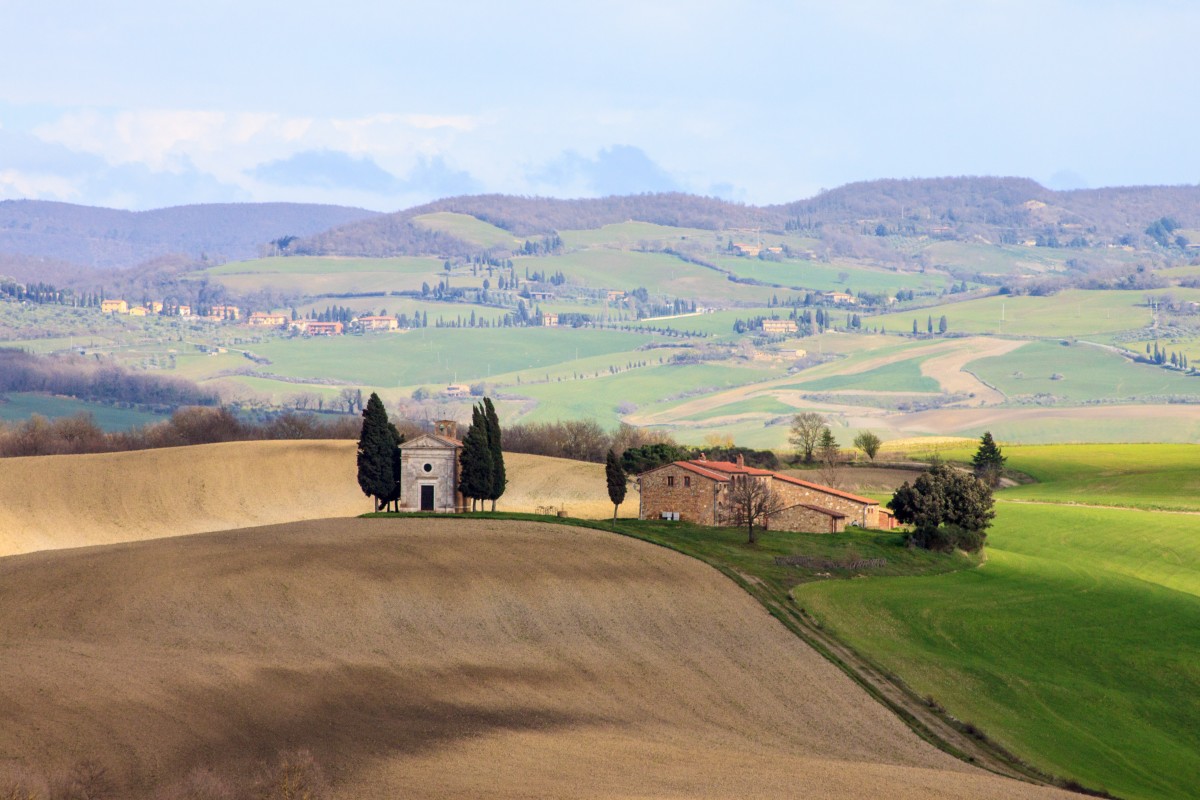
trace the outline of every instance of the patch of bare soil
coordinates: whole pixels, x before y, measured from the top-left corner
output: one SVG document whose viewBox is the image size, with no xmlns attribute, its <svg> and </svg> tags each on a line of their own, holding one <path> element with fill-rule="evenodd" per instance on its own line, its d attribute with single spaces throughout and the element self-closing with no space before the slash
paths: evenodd
<svg viewBox="0 0 1200 800">
<path fill-rule="evenodd" d="M 219 775 L 238 774 L 281 750 L 307 749 L 316 756 L 341 798 L 477 798 L 582 797 L 1030 798 L 1071 796 L 985 773 L 932 748 L 717 571 L 669 550 L 600 532 L 539 524 L 449 518 L 316 521 L 0 559 L 0 750 L 8 765 L 49 772 L 88 757 L 107 768 L 122 797 L 138 800 L 204 766 Z"/>
</svg>

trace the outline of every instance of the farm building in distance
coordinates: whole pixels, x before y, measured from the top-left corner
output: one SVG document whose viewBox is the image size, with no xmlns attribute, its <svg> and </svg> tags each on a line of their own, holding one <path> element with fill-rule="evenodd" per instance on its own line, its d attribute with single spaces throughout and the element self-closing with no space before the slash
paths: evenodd
<svg viewBox="0 0 1200 800">
<path fill-rule="evenodd" d="M 354 320 L 362 331 L 394 331 L 399 329 L 399 324 L 397 318 L 393 316 L 363 316 Z"/>
<path fill-rule="evenodd" d="M 737 482 L 750 480 L 764 482 L 783 500 L 782 508 L 766 517 L 765 528 L 773 530 L 822 533 L 841 532 L 847 524 L 870 528 L 891 529 L 895 519 L 874 500 L 767 470 L 746 467 L 741 456 L 734 462 L 708 461 L 702 454 L 699 459 L 674 462 L 643 473 L 637 477 L 640 519 L 655 519 L 677 514 L 680 520 L 711 526 L 732 525 L 729 491 Z"/>
<path fill-rule="evenodd" d="M 101 304 L 101 309 L 102 313 L 127 314 L 129 309 L 127 301 L 119 299 L 111 299 L 109 300 L 103 300 Z"/>
<path fill-rule="evenodd" d="M 797 323 L 791 319 L 764 319 L 762 323 L 762 329 L 764 333 L 774 334 L 793 333 L 798 331 Z"/>
<path fill-rule="evenodd" d="M 343 334 L 344 324 L 340 322 L 324 322 L 312 320 L 302 320 L 291 321 L 291 328 L 307 336 L 334 336 Z"/>
<path fill-rule="evenodd" d="M 557 327 L 559 323 L 559 316 L 555 313 L 543 313 L 542 318 L 542 325 L 545 327 Z"/>
<path fill-rule="evenodd" d="M 288 314 L 278 313 L 254 312 L 249 315 L 248 324 L 253 327 L 282 327 L 288 324 L 290 320 Z"/>
<path fill-rule="evenodd" d="M 466 509 L 465 500 L 458 489 L 459 469 L 459 452 L 463 445 L 456 437 L 457 422 L 442 419 L 435 424 L 435 433 L 423 435 L 400 445 L 401 463 L 399 480 L 401 488 L 399 507 L 401 511 L 417 511 L 455 513 Z"/>
</svg>

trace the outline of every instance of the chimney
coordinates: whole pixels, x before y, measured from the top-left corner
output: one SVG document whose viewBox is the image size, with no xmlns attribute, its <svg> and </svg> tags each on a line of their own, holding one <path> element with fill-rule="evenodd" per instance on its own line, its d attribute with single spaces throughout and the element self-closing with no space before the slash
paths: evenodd
<svg viewBox="0 0 1200 800">
<path fill-rule="evenodd" d="M 435 432 L 441 436 L 452 439 L 457 439 L 456 432 L 457 422 L 453 420 L 440 420 L 435 423 Z"/>
<path fill-rule="evenodd" d="M 704 452 L 700 452 L 698 460 L 701 461 L 705 461 L 707 460 L 706 455 Z"/>
<path fill-rule="evenodd" d="M 739 468 L 744 468 L 745 466 L 744 459 L 743 455 L 739 453 L 736 458 L 736 463 Z"/>
</svg>

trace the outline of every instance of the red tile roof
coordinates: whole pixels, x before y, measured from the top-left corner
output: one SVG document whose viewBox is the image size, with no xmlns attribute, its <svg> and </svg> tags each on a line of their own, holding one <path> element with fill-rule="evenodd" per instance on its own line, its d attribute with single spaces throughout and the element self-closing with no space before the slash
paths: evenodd
<svg viewBox="0 0 1200 800">
<path fill-rule="evenodd" d="M 825 486 L 805 481 L 789 476 L 776 473 L 772 473 L 775 479 L 812 489 L 867 505 L 878 505 L 877 501 Z"/>
<path fill-rule="evenodd" d="M 769 477 L 867 505 L 878 505 L 877 501 L 825 486 L 805 481 L 775 472 L 756 468 L 740 466 L 734 462 L 698 460 L 678 461 L 649 470 L 645 474 L 670 466 L 677 466 L 707 478 L 723 482 L 728 481 L 729 474 L 743 474 L 761 477 Z M 820 507 L 808 506 L 813 509 L 832 514 L 838 514 Z"/>
</svg>

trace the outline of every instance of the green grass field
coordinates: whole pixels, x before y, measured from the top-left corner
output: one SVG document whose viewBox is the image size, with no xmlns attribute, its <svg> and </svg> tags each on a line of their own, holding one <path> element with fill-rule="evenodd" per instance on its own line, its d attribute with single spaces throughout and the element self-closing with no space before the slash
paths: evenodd
<svg viewBox="0 0 1200 800">
<path fill-rule="evenodd" d="M 814 291 L 843 291 L 848 288 L 855 292 L 892 293 L 899 289 L 912 289 L 918 291 L 939 291 L 951 282 L 951 278 L 943 273 L 896 272 L 854 264 L 840 263 L 829 264 L 805 260 L 774 261 L 734 256 L 715 256 L 712 260 L 720 266 L 730 270 L 741 277 Z"/>
<path fill-rule="evenodd" d="M 989 735 L 1040 767 L 1131 798 L 1188 798 L 1200 782 L 1200 728 L 1195 724 L 1200 672 L 1200 523 L 1190 515 L 1002 503 L 990 540 L 986 566 L 945 576 L 899 581 L 871 580 L 803 585 L 795 590 L 796 600 L 846 640 L 909 683 L 919 693 L 932 695 L 956 716 L 981 726 Z"/>
<path fill-rule="evenodd" d="M 516 237 L 510 232 L 490 224 L 470 215 L 452 212 L 436 212 L 413 217 L 412 222 L 428 229 L 446 233 L 483 248 L 500 248 L 512 250 L 524 244 L 524 239 Z"/>
<path fill-rule="evenodd" d="M 1061 343 L 1031 342 L 1006 355 L 974 361 L 968 366 L 972 372 L 1013 399 L 1040 394 L 1052 395 L 1066 401 L 1137 399 L 1170 396 L 1200 395 L 1200 379 L 1153 366 L 1136 363 L 1116 353 L 1087 345 L 1065 346 Z M 1057 381 L 1051 378 L 1055 375 L 1062 376 Z"/>
<path fill-rule="evenodd" d="M 706 394 L 712 391 L 764 380 L 777 375 L 773 371 L 751 367 L 731 367 L 720 365 L 696 364 L 654 366 L 583 380 L 571 380 L 507 389 L 538 401 L 537 408 L 524 417 L 521 421 L 545 421 L 575 419 L 593 419 L 607 428 L 615 427 L 623 415 L 617 409 L 626 403 L 642 412 L 668 406 L 681 401 L 671 399 L 686 393 Z"/>
<path fill-rule="evenodd" d="M 397 335 L 364 337 L 351 336 L 270 341 L 254 347 L 254 352 L 271 360 L 268 371 L 287 377 L 320 377 L 362 386 L 391 387 L 464 382 L 524 369 L 538 369 L 593 356 L 619 352 L 624 353 L 651 340 L 648 335 L 600 330 L 576 330 L 565 328 L 438 329 L 428 328 Z"/>
<path fill-rule="evenodd" d="M 1032 476 L 1039 482 L 1000 491 L 996 523 L 989 535 L 987 564 L 978 569 L 916 580 L 836 582 L 800 585 L 794 592 L 797 601 L 862 652 L 904 679 L 919 693 L 932 695 L 957 717 L 976 723 L 995 739 L 1042 768 L 1130 798 L 1187 798 L 1200 781 L 1200 728 L 1195 725 L 1200 689 L 1200 516 L 1148 509 L 1200 510 L 1200 445 L 1005 445 L 1008 466 Z M 964 461 L 974 448 L 947 450 L 942 456 Z M 1063 504 L 1130 505 L 1128 510 Z"/>
<path fill-rule="evenodd" d="M 577 251 L 565 255 L 514 259 L 519 274 L 527 265 L 530 269 L 553 273 L 561 270 L 569 283 L 597 288 L 629 290 L 644 286 L 650 294 L 694 299 L 701 304 L 741 302 L 765 305 L 773 293 L 778 295 L 780 290 L 734 283 L 721 273 L 666 254 L 596 248 Z"/>
<path fill-rule="evenodd" d="M 903 332 L 910 331 L 914 318 L 923 332 L 928 315 L 936 322 L 941 315 L 946 315 L 951 333 L 1001 333 L 1015 336 L 1086 337 L 1139 329 L 1153 322 L 1151 310 L 1144 302 L 1148 292 L 1111 290 L 1101 291 L 1068 290 L 1049 296 L 996 296 L 883 315 L 864 320 L 864 324 L 883 325 L 889 330 Z M 1200 299 L 1200 289 L 1175 289 L 1175 293 L 1183 299 Z"/>
<path fill-rule="evenodd" d="M 941 386 L 935 379 L 921 374 L 919 367 L 924 358 L 908 358 L 865 371 L 846 375 L 837 375 L 800 382 L 796 386 L 787 388 L 798 388 L 808 391 L 852 390 L 908 392 L 941 392 Z"/>
<path fill-rule="evenodd" d="M 572 249 L 599 247 L 629 248 L 639 246 L 644 243 L 657 247 L 674 247 L 684 242 L 701 244 L 715 248 L 719 234 L 715 231 L 699 229 L 674 227 L 645 222 L 632 221 L 602 226 L 598 229 L 561 231 L 560 236 L 565 247 Z"/>
<path fill-rule="evenodd" d="M 134 409 L 121 408 L 64 397 L 34 393 L 11 393 L 0 397 L 0 422 L 21 422 L 36 414 L 52 419 L 86 413 L 91 415 L 98 426 L 107 431 L 121 431 L 166 419 L 165 415 Z"/>
<path fill-rule="evenodd" d="M 1146 509 L 1200 510 L 1200 444 L 1111 444 L 1107 445 L 1033 445 L 1004 447 L 1008 467 L 1034 477 L 1038 482 L 1004 491 L 1004 498 L 1127 506 Z M 952 457 L 964 459 L 969 458 L 969 452 L 956 451 Z M 1200 519 L 1196 519 L 1196 532 L 1200 541 Z"/>
</svg>

